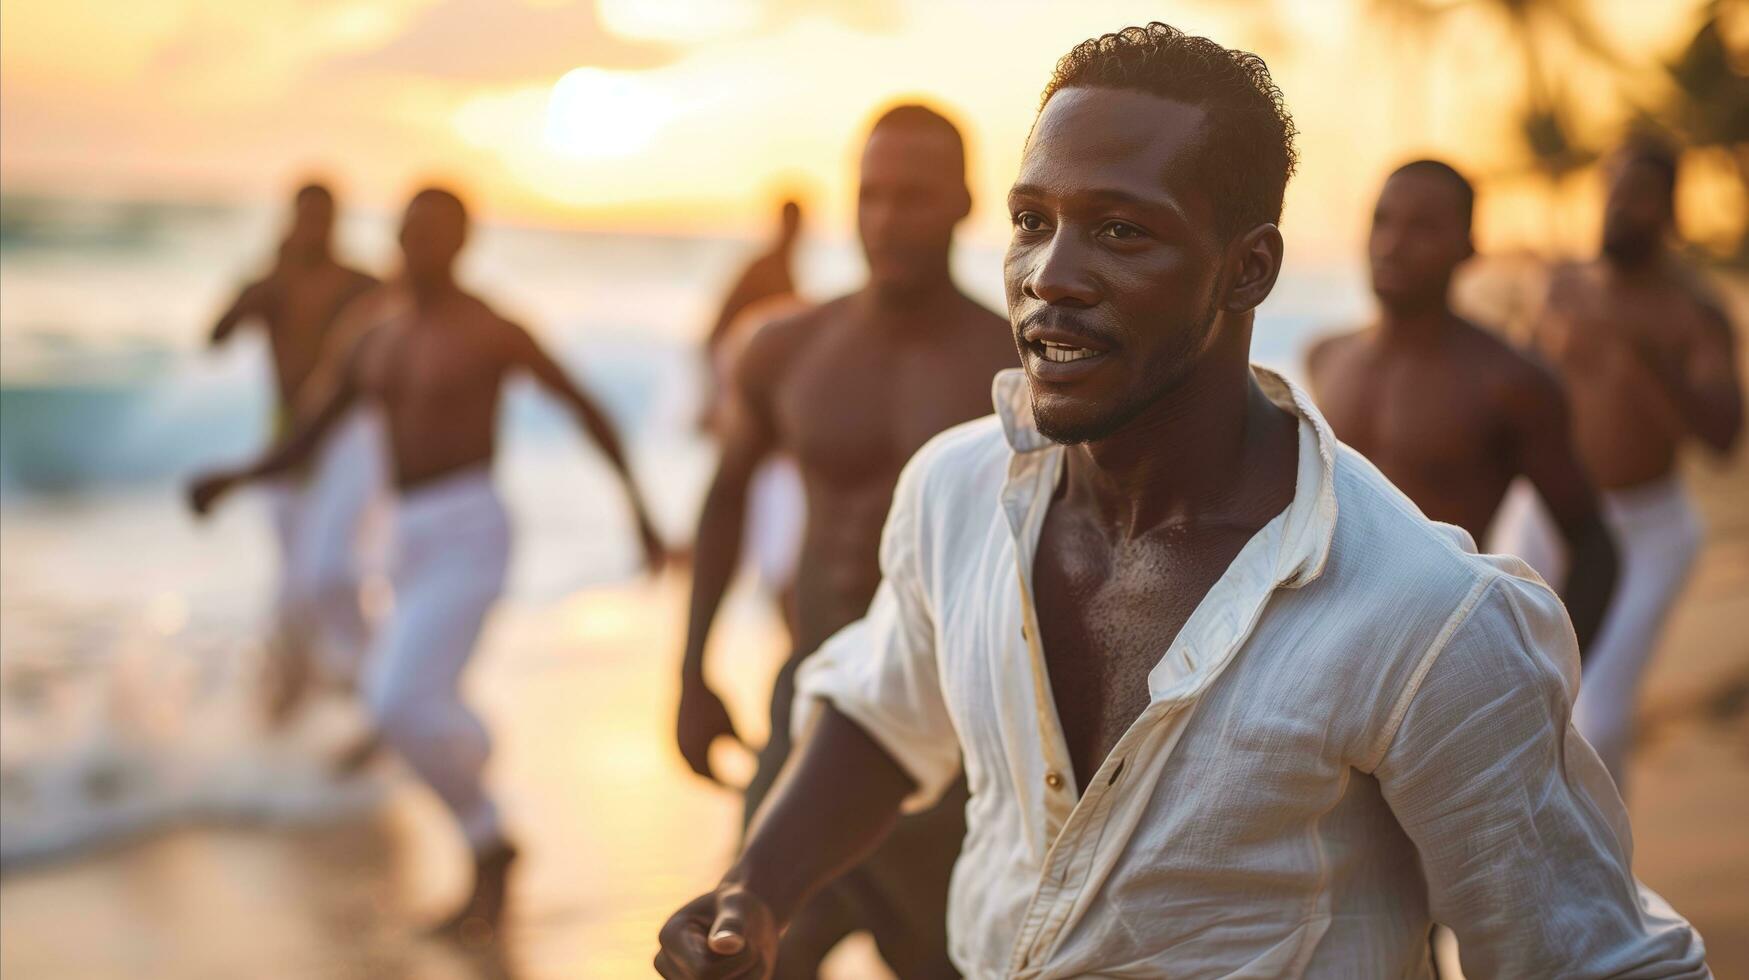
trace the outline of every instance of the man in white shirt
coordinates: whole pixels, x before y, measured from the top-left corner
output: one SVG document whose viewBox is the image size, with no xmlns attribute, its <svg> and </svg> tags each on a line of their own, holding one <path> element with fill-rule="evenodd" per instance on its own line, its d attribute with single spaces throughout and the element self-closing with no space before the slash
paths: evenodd
<svg viewBox="0 0 1749 980">
<path fill-rule="evenodd" d="M 670 918 L 655 965 L 668 977 L 763 977 L 778 936 L 799 901 L 875 845 L 902 810 L 925 805 L 963 770 L 970 787 L 967 836 L 950 893 L 949 943 L 956 966 L 972 977 L 1427 977 L 1430 921 L 1453 927 L 1470 976 L 1707 977 L 1703 946 L 1689 925 L 1633 879 L 1625 812 L 1599 760 L 1568 723 L 1578 675 L 1575 637 L 1557 598 L 1516 559 L 1478 556 L 1463 531 L 1429 522 L 1364 459 L 1339 444 L 1303 393 L 1247 361 L 1254 310 L 1270 292 L 1281 264 L 1280 207 L 1293 160 L 1293 126 L 1261 60 L 1153 23 L 1085 42 L 1058 63 L 1009 200 L 1015 228 L 1006 263 L 1009 310 L 1024 368 L 996 380 L 997 415 L 945 432 L 916 455 L 898 485 L 882 544 L 883 582 L 865 618 L 841 632 L 801 671 L 796 717 L 812 728 L 723 883 Z"/>
</svg>

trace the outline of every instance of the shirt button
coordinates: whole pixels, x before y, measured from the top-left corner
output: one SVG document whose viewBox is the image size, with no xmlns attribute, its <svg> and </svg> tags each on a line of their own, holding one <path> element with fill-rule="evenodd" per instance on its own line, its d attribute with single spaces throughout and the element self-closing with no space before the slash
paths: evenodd
<svg viewBox="0 0 1749 980">
<path fill-rule="evenodd" d="M 1062 789 L 1065 781 L 1062 775 L 1055 771 L 1050 771 L 1045 774 L 1044 781 L 1048 788 L 1054 791 Z"/>
</svg>

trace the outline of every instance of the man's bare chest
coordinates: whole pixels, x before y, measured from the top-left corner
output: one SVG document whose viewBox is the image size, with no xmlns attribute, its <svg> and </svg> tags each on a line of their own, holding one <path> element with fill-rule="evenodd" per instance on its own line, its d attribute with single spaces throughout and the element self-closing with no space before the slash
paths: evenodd
<svg viewBox="0 0 1749 980">
<path fill-rule="evenodd" d="M 403 324 L 388 326 L 369 352 L 362 372 L 365 392 L 393 405 L 398 404 L 438 405 L 459 403 L 496 395 L 503 371 L 494 347 L 468 330 Z"/>
<path fill-rule="evenodd" d="M 1352 365 L 1348 371 L 1335 374 L 1320 384 L 1320 406 L 1337 437 L 1387 471 L 1403 476 L 1430 476 L 1498 465 L 1505 426 L 1491 382 L 1454 358 L 1425 358 L 1411 359 L 1377 359 Z"/>
<path fill-rule="evenodd" d="M 813 477 L 839 481 L 857 481 L 875 474 L 895 474 L 922 445 L 941 431 L 989 412 L 989 374 L 947 356 L 931 356 L 928 350 L 899 353 L 868 351 L 822 337 L 822 343 L 797 358 L 775 398 L 775 422 L 780 442 Z"/>
<path fill-rule="evenodd" d="M 1053 531 L 1048 520 L 1034 568 L 1034 593 L 1042 649 L 1059 718 L 1077 776 L 1084 782 L 1150 702 L 1148 678 L 1250 535 L 1237 530 L 1168 533 L 1158 541 L 1129 546 L 1113 556 L 1072 526 Z"/>
</svg>

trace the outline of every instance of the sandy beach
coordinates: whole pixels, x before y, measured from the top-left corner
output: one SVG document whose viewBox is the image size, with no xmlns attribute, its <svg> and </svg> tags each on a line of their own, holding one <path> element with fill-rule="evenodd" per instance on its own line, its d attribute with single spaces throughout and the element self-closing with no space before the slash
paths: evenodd
<svg viewBox="0 0 1749 980">
<path fill-rule="evenodd" d="M 471 691 L 497 734 L 492 777 L 527 855 L 516 875 L 514 911 L 502 947 L 483 955 L 421 938 L 418 930 L 463 888 L 464 857 L 435 801 L 403 776 L 392 776 L 386 802 L 367 817 L 318 827 L 202 826 L 176 828 L 62 863 L 7 872 L 0 880 L 0 972 L 9 977 L 645 977 L 659 924 L 675 905 L 712 882 L 734 847 L 738 801 L 687 774 L 670 746 L 671 676 L 687 582 L 672 573 L 653 583 L 589 590 L 544 608 L 509 603 L 492 625 L 485 653 L 470 677 Z M 1732 497 L 1749 483 L 1749 463 L 1697 474 L 1714 534 L 1650 679 L 1644 711 L 1648 731 L 1635 761 L 1632 808 L 1638 873 L 1701 927 L 1719 977 L 1749 974 L 1749 842 L 1740 818 L 1749 801 L 1749 580 L 1749 521 Z M 747 736 L 762 739 L 763 696 L 782 649 L 776 625 L 759 602 L 744 597 L 732 607 L 715 669 Z M 868 976 L 875 968 L 868 944 L 852 944 L 834 960 L 836 976 Z"/>
</svg>

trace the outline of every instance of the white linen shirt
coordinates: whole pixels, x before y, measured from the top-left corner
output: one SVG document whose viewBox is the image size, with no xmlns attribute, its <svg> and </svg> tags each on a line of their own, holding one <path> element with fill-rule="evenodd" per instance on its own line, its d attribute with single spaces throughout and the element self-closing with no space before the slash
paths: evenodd
<svg viewBox="0 0 1749 980">
<path fill-rule="evenodd" d="M 1576 643 L 1560 601 L 1516 558 L 1477 555 L 1464 531 L 1429 521 L 1367 461 L 1339 443 L 1303 393 L 1261 367 L 1253 373 L 1269 397 L 1300 420 L 1294 500 L 1247 542 L 1148 675 L 1150 703 L 1093 775 L 1072 773 L 1039 643 L 1031 590 L 1035 548 L 1066 454 L 1035 429 L 1024 375 L 1013 369 L 995 379 L 996 415 L 946 431 L 918 453 L 901 476 L 880 547 L 884 579 L 865 617 L 837 634 L 801 668 L 795 717 L 799 736 L 823 698 L 868 732 L 918 783 L 907 810 L 928 805 L 964 770 L 970 786 L 966 837 L 949 896 L 950 953 L 969 977 L 1427 977 L 1430 918 L 1454 929 L 1469 977 L 1709 977 L 1699 934 L 1633 876 L 1626 811 L 1597 756 L 1568 723 L 1578 676 Z"/>
</svg>

